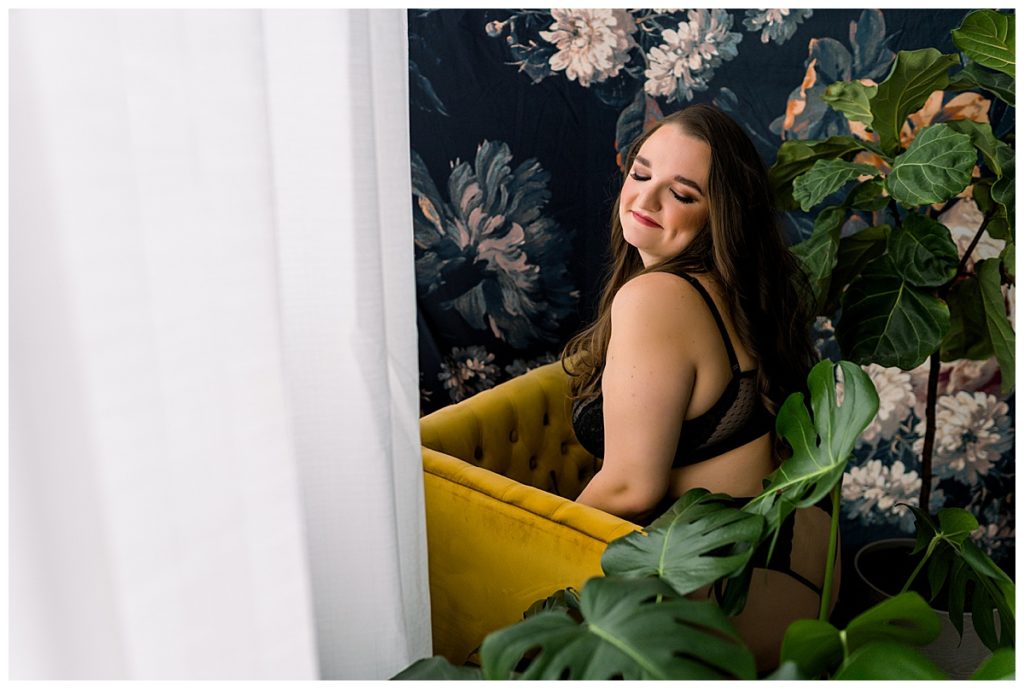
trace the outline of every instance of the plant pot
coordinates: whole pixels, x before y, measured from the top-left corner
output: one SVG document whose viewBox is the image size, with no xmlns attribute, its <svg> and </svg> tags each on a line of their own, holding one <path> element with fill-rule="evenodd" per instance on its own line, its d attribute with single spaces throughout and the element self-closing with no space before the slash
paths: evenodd
<svg viewBox="0 0 1024 689">
<path fill-rule="evenodd" d="M 916 540 L 908 538 L 893 538 L 876 541 L 863 546 L 855 555 L 854 568 L 869 606 L 879 603 L 897 594 L 911 573 L 916 562 L 910 555 Z M 982 643 L 975 630 L 971 612 L 964 612 L 962 638 L 951 621 L 948 611 L 933 608 L 941 620 L 940 634 L 936 640 L 919 650 L 940 669 L 949 675 L 950 679 L 959 680 L 967 679 L 992 652 Z"/>
</svg>

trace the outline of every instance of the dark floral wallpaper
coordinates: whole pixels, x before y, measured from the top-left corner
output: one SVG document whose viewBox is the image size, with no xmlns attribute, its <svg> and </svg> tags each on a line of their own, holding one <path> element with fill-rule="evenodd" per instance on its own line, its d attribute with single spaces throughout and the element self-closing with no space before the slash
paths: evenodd
<svg viewBox="0 0 1024 689">
<path fill-rule="evenodd" d="M 968 9 L 914 10 L 711 9 L 675 10 L 409 10 L 412 172 L 422 409 L 424 413 L 465 398 L 557 357 L 566 340 L 592 318 L 606 264 L 608 222 L 623 151 L 647 123 L 690 103 L 711 101 L 742 123 L 770 165 L 782 140 L 822 138 L 839 134 L 867 137 L 821 99 L 827 85 L 838 80 L 884 80 L 897 51 L 931 47 L 955 53 L 950 35 Z M 974 536 L 1011 573 L 1014 542 L 1014 396 L 1001 396 L 999 368 L 994 360 L 944 362 L 940 382 L 932 507 L 967 505 L 983 525 Z M 880 411 L 858 445 L 843 487 L 843 535 L 846 546 L 887 535 L 906 535 L 913 531 L 913 517 L 896 502 L 916 502 L 921 481 L 917 468 L 924 428 L 927 362 L 915 371 L 866 366 L 880 396 Z M 1013 128 L 1014 110 L 969 91 L 952 96 L 938 93 L 911 118 L 913 125 L 960 117 L 990 123 L 998 136 Z M 968 195 L 950 206 L 941 217 L 963 253 L 983 218 Z M 786 216 L 788 239 L 794 243 L 810 235 L 814 216 L 794 211 Z M 817 320 L 818 347 L 824 357 L 841 357 L 829 320 Z M 1004 242 L 985 236 L 972 257 L 977 260 L 998 256 Z M 1012 315 L 1015 297 L 1011 286 L 1005 296 Z"/>
</svg>

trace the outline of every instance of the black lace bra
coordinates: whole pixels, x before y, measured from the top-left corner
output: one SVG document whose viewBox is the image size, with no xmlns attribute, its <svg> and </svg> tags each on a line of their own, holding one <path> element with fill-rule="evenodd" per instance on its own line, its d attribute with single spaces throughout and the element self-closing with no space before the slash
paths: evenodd
<svg viewBox="0 0 1024 689">
<path fill-rule="evenodd" d="M 683 421 L 673 464 L 673 468 L 693 464 L 714 457 L 741 446 L 770 431 L 774 426 L 774 416 L 765 408 L 757 389 L 756 377 L 757 369 L 741 371 L 736 355 L 720 313 L 708 292 L 697 279 L 689 275 L 681 274 L 701 295 L 714 316 L 727 351 L 732 372 L 732 378 L 721 396 L 709 410 L 697 417 Z M 585 449 L 596 457 L 604 457 L 603 399 L 600 394 L 593 398 L 573 401 L 572 424 L 578 440 Z"/>
</svg>

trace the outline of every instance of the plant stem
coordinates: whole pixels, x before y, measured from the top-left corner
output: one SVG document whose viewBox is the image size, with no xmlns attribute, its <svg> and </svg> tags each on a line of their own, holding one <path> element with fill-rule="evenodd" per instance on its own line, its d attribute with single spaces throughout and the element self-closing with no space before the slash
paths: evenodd
<svg viewBox="0 0 1024 689">
<path fill-rule="evenodd" d="M 940 357 L 940 350 L 936 349 L 930 357 L 930 365 L 927 389 L 926 412 L 926 426 L 921 461 L 921 479 L 922 483 L 919 501 L 919 508 L 930 514 L 930 497 L 932 477 L 932 464 L 936 426 L 937 387 L 941 364 Z"/>
<path fill-rule="evenodd" d="M 922 559 L 920 560 L 900 591 L 901 594 L 907 592 L 909 588 L 931 555 L 937 542 L 933 539 L 930 543 Z"/>
<path fill-rule="evenodd" d="M 835 561 L 838 544 L 838 531 L 842 477 L 833 488 L 831 493 L 832 509 L 828 547 L 818 620 L 827 622 L 831 603 Z"/>
</svg>

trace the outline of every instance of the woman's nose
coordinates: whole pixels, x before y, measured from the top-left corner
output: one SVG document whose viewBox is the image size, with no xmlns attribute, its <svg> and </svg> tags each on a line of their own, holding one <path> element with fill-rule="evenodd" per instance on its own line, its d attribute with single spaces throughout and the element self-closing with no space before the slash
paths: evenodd
<svg viewBox="0 0 1024 689">
<path fill-rule="evenodd" d="M 638 195 L 639 205 L 645 209 L 655 211 L 660 210 L 660 202 L 658 190 L 654 185 L 648 185 L 642 188 Z"/>
</svg>

